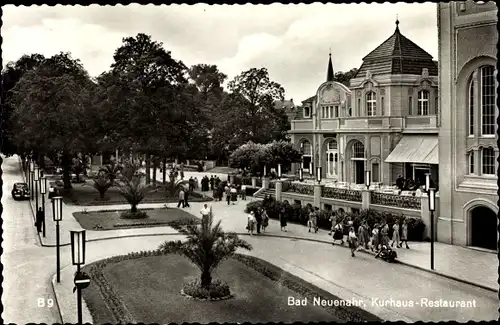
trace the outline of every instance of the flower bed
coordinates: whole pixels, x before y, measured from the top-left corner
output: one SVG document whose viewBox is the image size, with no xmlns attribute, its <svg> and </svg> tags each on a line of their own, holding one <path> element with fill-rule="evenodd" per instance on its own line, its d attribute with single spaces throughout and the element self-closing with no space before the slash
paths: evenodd
<svg viewBox="0 0 500 325">
<path fill-rule="evenodd" d="M 357 202 L 361 202 L 362 200 L 362 193 L 361 191 L 346 189 L 335 188 L 327 187 L 323 187 L 322 196 L 322 197 L 335 199 L 349 201 Z"/>
<path fill-rule="evenodd" d="M 421 209 L 421 197 L 407 196 L 397 195 L 393 194 L 372 192 L 371 197 L 371 203 L 374 204 L 387 206 L 391 206 L 410 209 L 419 210 Z"/>
<path fill-rule="evenodd" d="M 306 298 L 311 301 L 317 296 L 327 300 L 339 300 L 339 298 L 299 278 L 294 276 L 274 265 L 255 257 L 238 254 L 223 263 L 217 272 L 219 277 L 224 277 L 234 291 L 234 299 L 214 302 L 213 308 L 208 308 L 207 302 L 193 299 L 182 299 L 179 290 L 185 278 L 198 274 L 199 270 L 182 257 L 157 251 L 146 251 L 126 255 L 116 256 L 87 265 L 83 269 L 92 279 L 90 287 L 83 291 L 83 295 L 95 323 L 156 323 L 163 322 L 167 319 L 171 322 L 196 322 L 203 323 L 216 322 L 223 323 L 248 322 L 252 323 L 305 321 L 354 322 L 381 321 L 381 319 L 355 306 L 306 306 L 299 308 L 287 305 L 287 298 L 293 296 L 301 299 Z"/>
</svg>

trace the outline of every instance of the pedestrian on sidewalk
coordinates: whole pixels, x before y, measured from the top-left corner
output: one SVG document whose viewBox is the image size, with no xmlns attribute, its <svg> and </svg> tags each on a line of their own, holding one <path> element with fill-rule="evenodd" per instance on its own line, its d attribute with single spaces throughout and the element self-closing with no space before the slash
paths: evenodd
<svg viewBox="0 0 500 325">
<path fill-rule="evenodd" d="M 338 240 L 342 241 L 341 242 L 340 245 L 343 245 L 344 241 L 343 240 L 343 227 L 341 223 L 341 221 L 338 221 L 340 222 L 336 224 L 334 228 L 333 240 L 332 245 L 335 245 L 335 241 Z"/>
<path fill-rule="evenodd" d="M 247 221 L 247 227 L 248 233 L 253 237 L 254 225 L 256 222 L 255 216 L 255 212 L 252 210 L 248 216 Z"/>
<path fill-rule="evenodd" d="M 256 228 L 257 234 L 260 234 L 261 230 L 262 218 L 262 209 L 260 208 L 259 207 L 256 211 L 255 215 L 256 221 Z"/>
<path fill-rule="evenodd" d="M 241 194 L 242 200 L 246 200 L 246 186 L 244 183 L 241 187 Z"/>
<path fill-rule="evenodd" d="M 262 209 L 262 215 L 261 213 L 262 219 L 262 230 L 264 233 L 267 227 L 268 227 L 269 221 L 269 217 L 266 210 L 264 209 Z"/>
<path fill-rule="evenodd" d="M 399 227 L 399 221 L 397 218 L 393 226 L 393 233 L 391 247 L 394 247 L 394 243 L 396 243 L 396 247 L 399 248 L 401 248 L 400 240 Z"/>
<path fill-rule="evenodd" d="M 226 186 L 225 189 L 226 198 L 227 202 L 227 205 L 230 205 L 231 195 L 231 194 L 230 190 L 228 186 Z"/>
<path fill-rule="evenodd" d="M 367 227 L 365 223 L 363 223 L 359 226 L 358 231 L 359 247 L 365 247 L 365 249 L 368 249 L 368 245 L 369 239 Z"/>
<path fill-rule="evenodd" d="M 218 195 L 219 201 L 222 201 L 224 196 L 224 189 L 220 183 L 217 187 L 218 191 Z"/>
<path fill-rule="evenodd" d="M 209 189 L 214 190 L 214 184 L 215 180 L 213 175 L 212 174 L 209 181 L 210 187 L 211 188 Z"/>
<path fill-rule="evenodd" d="M 348 243 L 351 250 L 351 256 L 353 257 L 355 256 L 354 252 L 358 249 L 358 239 L 355 233 L 354 227 L 350 227 L 350 228 L 348 236 Z"/>
<path fill-rule="evenodd" d="M 185 193 L 183 189 L 181 189 L 179 193 L 179 201 L 177 207 L 178 209 L 181 205 L 182 203 L 182 208 L 186 207 L 185 206 Z"/>
<path fill-rule="evenodd" d="M 199 182 L 196 176 L 194 179 L 194 189 L 197 190 L 198 190 L 199 186 Z"/>
<path fill-rule="evenodd" d="M 406 244 L 406 248 L 409 249 L 407 238 L 408 238 L 408 226 L 406 218 L 405 220 L 404 218 L 403 223 L 401 229 L 401 241 L 400 248 L 404 242 Z"/>
<path fill-rule="evenodd" d="M 387 222 L 385 221 L 384 220 L 383 225 L 380 233 L 382 237 L 381 245 L 389 246 L 389 226 Z"/>
<path fill-rule="evenodd" d="M 189 195 L 189 191 L 183 191 L 185 192 L 184 197 L 184 207 L 190 207 L 188 200 Z"/>
<path fill-rule="evenodd" d="M 286 213 L 286 211 L 284 207 L 282 207 L 279 212 L 279 216 L 281 231 L 287 232 L 286 228 L 287 224 L 287 219 L 285 211 Z"/>
<path fill-rule="evenodd" d="M 315 233 L 317 233 L 319 228 L 318 227 L 318 222 L 320 211 L 319 212 L 319 207 L 315 207 L 313 212 L 312 221 L 312 226 L 314 230 Z"/>
<path fill-rule="evenodd" d="M 189 190 L 190 192 L 194 190 L 194 180 L 192 176 L 191 176 L 188 181 L 189 186 Z"/>
<path fill-rule="evenodd" d="M 232 186 L 230 190 L 231 198 L 232 203 L 235 204 L 237 203 L 237 190 L 235 186 Z"/>
<path fill-rule="evenodd" d="M 331 228 L 329 233 L 328 234 L 329 236 L 333 234 L 336 223 L 336 218 L 335 213 L 336 212 L 332 211 L 329 220 L 331 223 Z"/>
<path fill-rule="evenodd" d="M 208 208 L 208 204 L 204 204 L 204 207 L 201 209 L 200 214 L 202 215 L 202 219 L 208 219 L 210 214 L 210 208 Z"/>
<path fill-rule="evenodd" d="M 372 233 L 372 245 L 371 250 L 374 251 L 374 250 L 378 251 L 379 243 L 379 225 L 380 224 L 376 223 L 373 228 Z"/>
<path fill-rule="evenodd" d="M 39 234 L 42 230 L 43 220 L 43 212 L 41 207 L 39 207 L 37 212 L 36 214 L 36 218 L 35 225 L 37 229 L 37 231 Z"/>
</svg>

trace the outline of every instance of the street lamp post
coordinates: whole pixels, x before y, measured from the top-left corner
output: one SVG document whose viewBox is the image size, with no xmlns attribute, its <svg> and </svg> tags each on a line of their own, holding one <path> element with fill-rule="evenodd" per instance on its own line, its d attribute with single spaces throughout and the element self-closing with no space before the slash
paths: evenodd
<svg viewBox="0 0 500 325">
<path fill-rule="evenodd" d="M 318 168 L 317 166 L 317 171 L 316 175 L 317 173 L 316 177 L 318 184 L 320 184 L 322 179 L 322 168 L 320 165 Z"/>
<path fill-rule="evenodd" d="M 34 170 L 34 165 L 33 161 L 30 161 L 30 186 L 30 192 L 31 200 L 33 200 L 34 196 L 33 186 L 33 182 L 34 174 L 33 176 Z"/>
<path fill-rule="evenodd" d="M 266 177 L 267 176 L 266 167 L 268 166 L 264 165 L 263 172 L 263 177 Z"/>
<path fill-rule="evenodd" d="M 70 231 L 71 238 L 72 258 L 72 264 L 77 266 L 77 271 L 75 275 L 74 282 L 76 287 L 73 291 L 77 290 L 77 310 L 78 324 L 83 324 L 82 317 L 82 299 L 81 290 L 87 287 L 90 283 L 90 278 L 84 273 L 80 269 L 81 265 L 85 264 L 85 230 L 81 230 L 77 231 Z"/>
<path fill-rule="evenodd" d="M 278 167 L 278 179 L 281 179 L 282 174 L 280 173 L 282 172 L 281 169 L 281 165 L 279 162 Z"/>
<path fill-rule="evenodd" d="M 45 195 L 47 191 L 47 178 L 44 176 L 43 175 L 40 179 L 40 191 L 42 199 L 42 224 L 43 228 L 42 233 L 43 231 L 43 236 L 45 239 L 46 234 L 45 217 Z"/>
<path fill-rule="evenodd" d="M 429 208 L 431 215 L 431 270 L 434 270 L 434 221 L 435 201 L 435 189 L 433 188 L 429 188 L 428 196 L 429 202 Z"/>
<path fill-rule="evenodd" d="M 299 181 L 302 182 L 303 182 L 304 178 L 303 180 L 303 170 L 302 166 L 299 170 Z"/>
<path fill-rule="evenodd" d="M 313 164 L 312 160 L 309 164 L 309 170 L 310 176 L 314 176 Z"/>
<path fill-rule="evenodd" d="M 428 194 L 430 187 L 430 173 L 426 173 L 425 176 L 425 192 L 427 192 Z"/>
<path fill-rule="evenodd" d="M 36 210 L 38 213 L 38 184 L 40 177 L 40 168 L 37 166 L 35 166 L 34 169 L 34 180 L 35 194 Z"/>
<path fill-rule="evenodd" d="M 62 201 L 63 197 L 59 196 L 52 198 L 53 219 L 56 223 L 56 257 L 57 279 L 57 283 L 60 283 L 60 234 L 59 223 L 62 219 Z"/>
<path fill-rule="evenodd" d="M 366 189 L 369 190 L 370 186 L 371 177 L 370 176 L 370 172 L 371 171 L 367 170 L 365 172 L 366 176 L 365 174 L 365 181 Z"/>
</svg>

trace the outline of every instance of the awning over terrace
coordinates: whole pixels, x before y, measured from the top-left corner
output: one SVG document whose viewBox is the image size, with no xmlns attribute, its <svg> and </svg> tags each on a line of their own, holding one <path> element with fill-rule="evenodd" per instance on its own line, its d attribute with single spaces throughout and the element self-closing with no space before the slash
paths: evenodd
<svg viewBox="0 0 500 325">
<path fill-rule="evenodd" d="M 439 164 L 439 159 L 438 155 L 439 151 L 438 138 L 437 136 L 424 135 L 412 136 L 404 136 L 384 162 L 393 163 L 411 163 L 434 164 Z"/>
</svg>

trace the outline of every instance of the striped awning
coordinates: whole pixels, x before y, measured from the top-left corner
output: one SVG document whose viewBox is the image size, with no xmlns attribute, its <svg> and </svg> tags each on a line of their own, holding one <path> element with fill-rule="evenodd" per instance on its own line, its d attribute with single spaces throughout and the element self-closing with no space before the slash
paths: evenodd
<svg viewBox="0 0 500 325">
<path fill-rule="evenodd" d="M 437 136 L 421 135 L 416 136 L 410 135 L 412 136 L 404 136 L 384 162 L 393 163 L 412 163 L 435 164 L 439 164 L 439 159 L 438 152 L 439 154 L 438 138 Z"/>
</svg>

